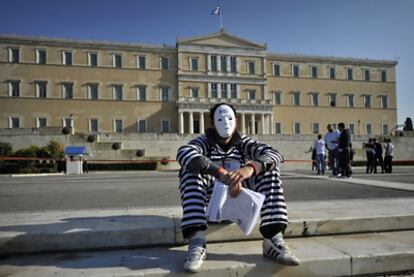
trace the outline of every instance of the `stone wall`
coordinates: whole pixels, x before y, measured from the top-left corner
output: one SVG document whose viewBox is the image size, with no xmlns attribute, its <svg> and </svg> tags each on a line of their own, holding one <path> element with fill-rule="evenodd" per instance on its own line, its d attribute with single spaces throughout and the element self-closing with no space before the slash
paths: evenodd
<svg viewBox="0 0 414 277">
<path fill-rule="evenodd" d="M 87 142 L 87 134 L 63 135 L 53 135 L 52 132 L 39 131 L 39 129 L 22 129 L 16 130 L 4 129 L 0 129 L 0 141 L 12 143 L 14 150 L 27 147 L 31 145 L 44 146 L 52 139 L 56 140 L 64 145 L 81 145 L 85 146 L 90 155 L 89 159 L 110 160 L 114 159 L 119 160 L 147 160 L 160 159 L 166 157 L 171 160 L 175 160 L 177 149 L 182 145 L 192 139 L 195 135 L 160 134 L 152 133 L 139 134 L 135 133 L 117 133 L 99 134 L 96 141 L 92 143 Z M 312 135 L 263 135 L 253 137 L 274 147 L 280 151 L 289 162 L 285 166 L 305 167 L 309 167 L 308 159 L 309 161 L 311 156 L 308 149 L 312 146 L 316 136 Z M 414 136 L 392 136 L 391 139 L 395 146 L 394 160 L 414 160 L 414 147 L 412 147 L 414 140 Z M 365 152 L 362 146 L 364 142 L 368 141 L 368 136 L 354 136 L 352 139 L 353 147 L 356 152 L 354 160 L 365 160 Z M 144 150 L 145 154 L 143 157 L 136 157 L 137 150 Z M 120 149 L 116 150 L 111 149 L 114 142 L 120 143 Z M 379 141 L 383 140 L 380 136 Z"/>
</svg>

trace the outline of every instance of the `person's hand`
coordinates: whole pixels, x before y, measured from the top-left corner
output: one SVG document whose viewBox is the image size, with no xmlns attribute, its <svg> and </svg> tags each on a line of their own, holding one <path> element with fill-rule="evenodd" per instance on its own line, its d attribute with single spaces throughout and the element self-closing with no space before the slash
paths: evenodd
<svg viewBox="0 0 414 277">
<path fill-rule="evenodd" d="M 241 190 L 242 186 L 242 181 L 252 176 L 254 172 L 254 169 L 250 166 L 246 166 L 241 168 L 234 171 L 224 173 L 219 176 L 219 180 L 223 182 L 229 186 L 230 192 L 230 196 L 233 197 L 237 197 Z"/>
</svg>

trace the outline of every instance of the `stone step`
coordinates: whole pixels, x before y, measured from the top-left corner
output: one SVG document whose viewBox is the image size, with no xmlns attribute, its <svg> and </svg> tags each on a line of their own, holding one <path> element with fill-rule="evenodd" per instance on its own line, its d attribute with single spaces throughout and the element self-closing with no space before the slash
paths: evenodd
<svg viewBox="0 0 414 277">
<path fill-rule="evenodd" d="M 379 274 L 414 271 L 414 231 L 400 231 L 396 232 L 371 233 L 286 239 L 296 256 L 301 260 L 301 265 L 294 267 L 280 265 L 262 256 L 261 241 L 250 241 L 219 243 L 209 243 L 207 247 L 207 258 L 197 276 L 293 276 L 297 277 L 328 276 L 343 276 L 366 275 L 375 276 Z M 104 277 L 163 276 L 189 276 L 182 270 L 183 262 L 186 255 L 186 246 L 179 247 L 167 247 L 91 252 L 82 252 L 30 254 L 7 257 L 0 260 L 0 276 L 38 277 L 95 276 Z"/>
<path fill-rule="evenodd" d="M 153 246 L 166 246 L 179 245 L 183 243 L 180 229 L 181 207 L 165 207 L 163 208 L 104 210 L 57 211 L 35 213 L 2 213 L 0 217 L 0 254 L 7 254 L 31 252 L 130 247 Z M 396 199 L 366 199 L 323 201 L 314 202 L 310 201 L 288 203 L 290 223 L 285 235 L 287 237 L 313 236 L 403 230 L 414 230 L 414 198 L 398 198 Z M 261 239 L 258 224 L 250 236 L 245 236 L 235 224 L 211 224 L 208 230 L 208 241 L 213 242 L 238 241 Z"/>
</svg>

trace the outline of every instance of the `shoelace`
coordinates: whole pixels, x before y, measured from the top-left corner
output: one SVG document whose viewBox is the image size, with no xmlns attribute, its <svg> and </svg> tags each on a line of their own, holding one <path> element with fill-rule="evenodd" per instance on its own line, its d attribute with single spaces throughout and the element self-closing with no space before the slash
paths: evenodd
<svg viewBox="0 0 414 277">
<path fill-rule="evenodd" d="M 284 241 L 280 242 L 273 240 L 271 240 L 273 244 L 274 245 L 278 248 L 283 250 L 288 251 L 290 252 L 290 248 L 289 247 Z"/>
<path fill-rule="evenodd" d="M 188 253 L 187 259 L 192 261 L 199 260 L 204 253 L 205 252 L 205 248 L 197 245 L 198 246 L 190 246 L 189 251 L 189 255 Z"/>
</svg>

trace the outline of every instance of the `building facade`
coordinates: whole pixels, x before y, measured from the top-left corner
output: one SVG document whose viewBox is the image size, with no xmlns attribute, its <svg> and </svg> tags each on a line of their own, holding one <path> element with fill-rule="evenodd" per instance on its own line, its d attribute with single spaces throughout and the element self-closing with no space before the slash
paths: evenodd
<svg viewBox="0 0 414 277">
<path fill-rule="evenodd" d="M 27 37 L 0 36 L 0 128 L 29 128 L 70 127 L 77 133 L 138 132 L 192 134 L 203 132 L 209 125 L 208 111 L 214 103 L 227 102 L 235 106 L 238 112 L 238 131 L 248 134 L 302 134 L 325 133 L 327 123 L 345 122 L 355 135 L 375 135 L 388 134 L 397 124 L 396 82 L 395 75 L 396 61 L 283 54 L 269 53 L 266 45 L 252 42 L 221 31 L 217 33 L 186 39 L 177 39 L 176 46 L 167 46 Z"/>
</svg>

